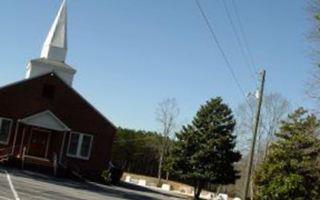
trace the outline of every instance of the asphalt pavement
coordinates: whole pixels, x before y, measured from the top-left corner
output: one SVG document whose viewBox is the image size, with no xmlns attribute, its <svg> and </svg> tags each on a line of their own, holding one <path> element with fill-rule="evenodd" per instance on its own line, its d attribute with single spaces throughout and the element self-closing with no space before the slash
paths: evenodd
<svg viewBox="0 0 320 200">
<path fill-rule="evenodd" d="M 101 184 L 80 182 L 64 178 L 59 178 L 34 172 L 23 170 L 0 167 L 0 200 L 75 200 L 179 200 L 184 198 L 173 193 L 150 189 L 131 184 L 124 183 L 119 186 L 106 186 Z"/>
</svg>

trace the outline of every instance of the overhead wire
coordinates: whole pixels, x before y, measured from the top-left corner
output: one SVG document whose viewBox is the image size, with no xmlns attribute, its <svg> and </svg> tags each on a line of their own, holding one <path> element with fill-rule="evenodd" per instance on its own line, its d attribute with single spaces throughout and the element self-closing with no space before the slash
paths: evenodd
<svg viewBox="0 0 320 200">
<path fill-rule="evenodd" d="M 255 61 L 247 39 L 246 33 L 245 33 L 241 18 L 240 17 L 238 9 L 236 3 L 235 4 L 234 0 L 231 0 L 232 6 L 237 20 L 239 25 L 240 32 L 243 38 L 244 45 L 247 50 L 248 55 L 252 66 L 256 73 L 258 73 L 258 71 L 256 67 Z"/>
<path fill-rule="evenodd" d="M 200 0 L 195 0 L 195 2 L 202 16 L 211 35 L 214 42 L 217 46 L 226 64 L 227 68 L 229 71 L 241 94 L 242 94 L 245 100 L 252 112 L 253 112 L 253 109 L 247 98 L 243 88 L 242 87 L 238 79 L 237 78 L 229 60 L 224 51 L 212 26 L 208 18 L 199 1 Z"/>
<path fill-rule="evenodd" d="M 250 62 L 248 57 L 246 53 L 244 45 L 243 45 L 241 40 L 234 22 L 225 0 L 221 0 L 225 11 L 229 22 L 231 26 L 236 39 L 238 45 L 240 49 L 240 51 L 245 62 L 245 65 L 248 69 L 251 77 L 254 81 L 256 85 L 256 80 L 255 71 L 251 65 L 252 63 Z"/>
</svg>

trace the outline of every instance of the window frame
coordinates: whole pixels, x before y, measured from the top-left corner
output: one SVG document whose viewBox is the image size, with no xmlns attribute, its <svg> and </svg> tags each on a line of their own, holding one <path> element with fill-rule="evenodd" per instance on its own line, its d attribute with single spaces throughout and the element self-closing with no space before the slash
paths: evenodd
<svg viewBox="0 0 320 200">
<path fill-rule="evenodd" d="M 12 130 L 13 124 L 13 119 L 8 118 L 4 117 L 0 117 L 0 130 L 2 127 L 2 121 L 5 120 L 11 121 L 10 122 L 10 126 L 8 136 L 6 140 L 7 141 L 4 141 L 0 140 L 0 144 L 4 145 L 8 145 L 10 140 Z"/>
<path fill-rule="evenodd" d="M 68 146 L 66 155 L 69 157 L 82 159 L 85 160 L 89 160 L 91 156 L 92 145 L 93 143 L 94 136 L 90 134 L 78 132 L 70 132 Z M 84 136 L 89 136 L 91 138 L 89 148 L 88 156 L 81 156 L 81 152 L 83 139 Z M 79 135 L 78 143 L 77 145 L 76 154 L 70 154 L 69 152 L 71 140 L 72 134 L 76 134 Z"/>
</svg>

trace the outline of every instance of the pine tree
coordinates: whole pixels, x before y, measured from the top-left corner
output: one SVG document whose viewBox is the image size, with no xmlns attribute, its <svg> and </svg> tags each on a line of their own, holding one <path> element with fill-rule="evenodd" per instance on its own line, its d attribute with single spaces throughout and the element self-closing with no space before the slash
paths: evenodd
<svg viewBox="0 0 320 200">
<path fill-rule="evenodd" d="M 201 191 L 207 183 L 222 185 L 233 183 L 238 177 L 239 179 L 238 173 L 234 168 L 234 163 L 240 160 L 241 156 L 240 153 L 234 150 L 236 137 L 232 133 L 235 126 L 235 121 L 233 117 L 231 109 L 227 105 L 223 103 L 221 98 L 219 97 L 210 100 L 199 109 L 191 124 L 184 126 L 181 131 L 177 135 L 178 140 L 175 144 L 172 150 L 172 155 L 173 155 L 171 168 L 176 175 L 185 180 L 192 183 L 195 189 L 195 199 L 198 199 Z"/>
<path fill-rule="evenodd" d="M 279 139 L 271 145 L 269 152 L 265 160 L 257 171 L 254 180 L 256 187 L 256 191 L 255 198 L 261 200 L 267 200 L 271 199 L 276 200 L 311 199 L 320 200 L 320 166 L 318 161 L 320 153 L 320 144 L 319 139 L 315 136 L 320 126 L 318 119 L 313 115 L 308 115 L 304 109 L 300 108 L 288 116 L 288 120 L 283 122 L 278 133 L 276 135 Z"/>
</svg>

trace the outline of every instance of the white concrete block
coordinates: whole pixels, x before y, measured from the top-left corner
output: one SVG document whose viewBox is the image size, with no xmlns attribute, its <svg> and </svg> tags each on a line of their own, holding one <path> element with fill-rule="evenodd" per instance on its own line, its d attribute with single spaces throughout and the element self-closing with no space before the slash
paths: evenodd
<svg viewBox="0 0 320 200">
<path fill-rule="evenodd" d="M 142 179 L 139 179 L 138 184 L 138 185 L 142 186 L 146 186 L 146 180 Z"/>
<path fill-rule="evenodd" d="M 170 191 L 171 189 L 171 185 L 169 184 L 162 184 L 161 189 L 166 191 Z"/>
<path fill-rule="evenodd" d="M 212 200 L 214 198 L 214 194 L 210 192 L 201 192 L 200 197 L 200 198 L 208 200 Z"/>
<path fill-rule="evenodd" d="M 131 176 L 128 176 L 128 174 L 125 178 L 125 182 L 131 182 Z"/>
<path fill-rule="evenodd" d="M 216 196 L 216 200 L 228 200 L 228 195 L 227 194 L 219 193 L 217 197 Z"/>
</svg>

